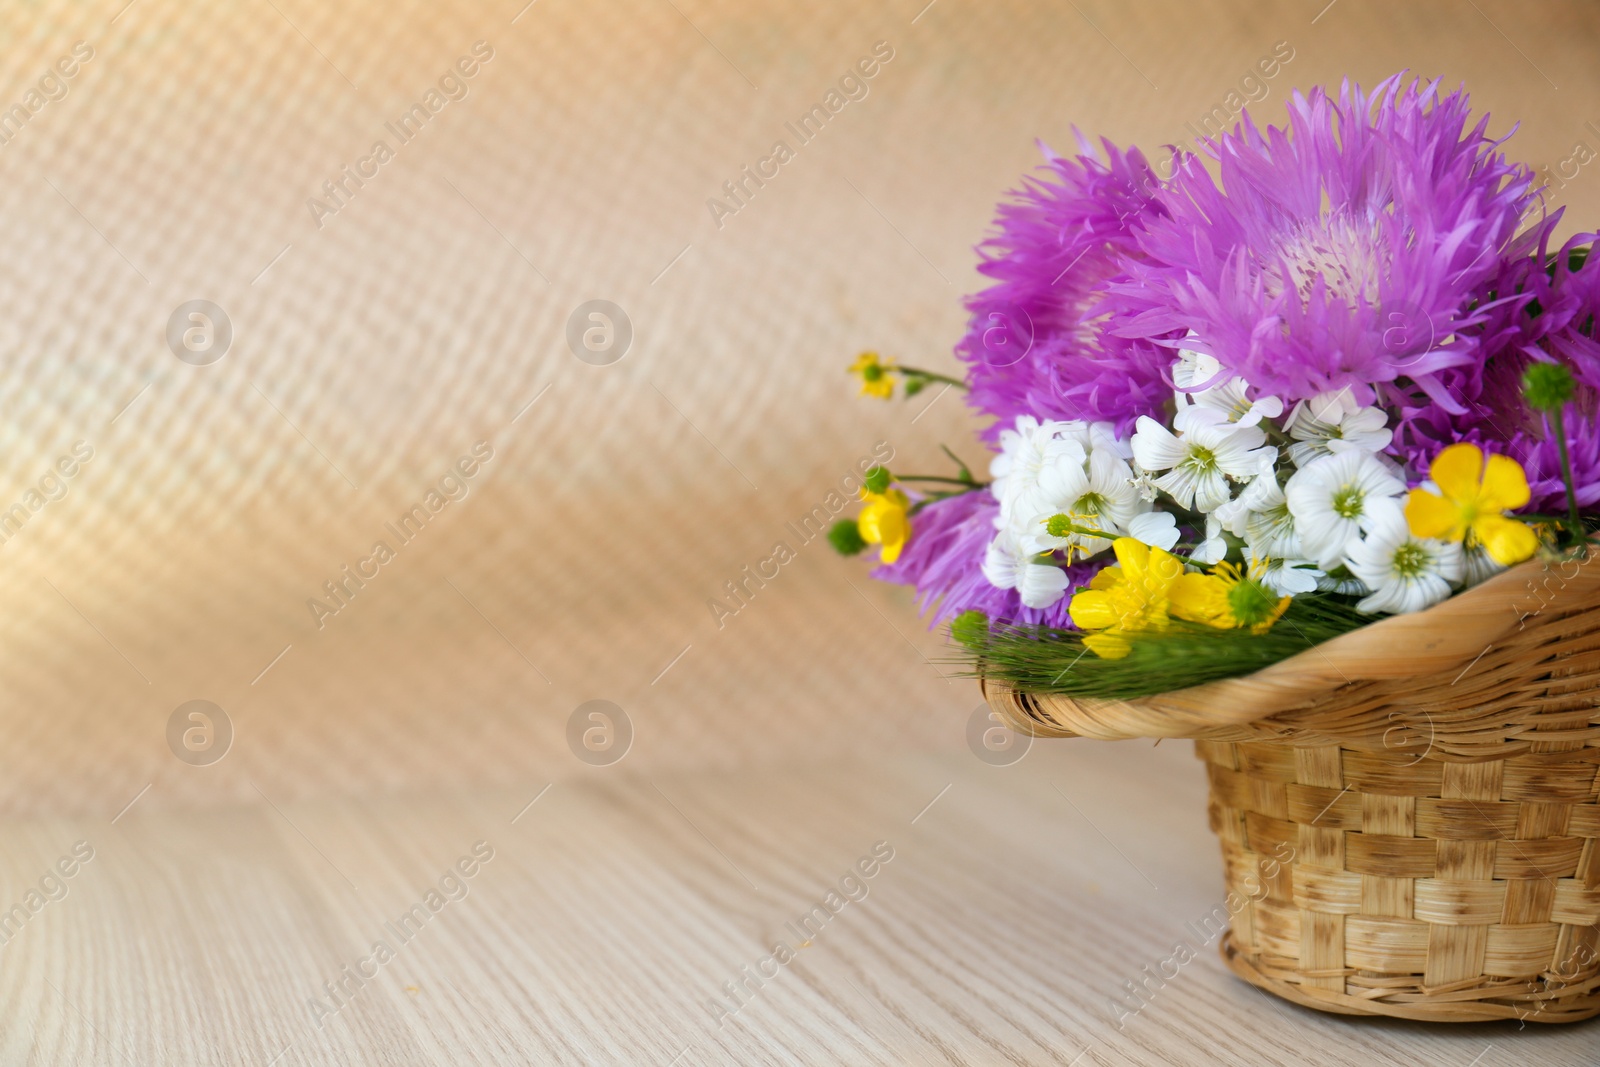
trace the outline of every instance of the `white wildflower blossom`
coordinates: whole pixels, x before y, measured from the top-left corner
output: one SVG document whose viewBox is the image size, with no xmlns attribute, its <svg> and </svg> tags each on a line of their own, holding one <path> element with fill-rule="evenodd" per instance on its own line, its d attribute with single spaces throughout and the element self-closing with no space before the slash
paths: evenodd
<svg viewBox="0 0 1600 1067">
<path fill-rule="evenodd" d="M 1017 590 L 1024 605 L 1031 608 L 1048 608 L 1062 598 L 1069 583 L 1065 570 L 1051 563 L 1040 562 L 1040 554 L 1023 545 L 1009 529 L 1001 529 L 988 546 L 982 571 L 990 583 L 999 588 Z"/>
<path fill-rule="evenodd" d="M 1310 560 L 1282 557 L 1269 558 L 1260 576 L 1260 582 L 1281 596 L 1293 596 L 1314 591 L 1319 588 L 1319 581 L 1327 576 Z"/>
<path fill-rule="evenodd" d="M 1201 565 L 1209 565 L 1221 562 L 1226 557 L 1229 546 L 1224 536 L 1224 525 L 1214 512 L 1206 517 L 1206 536 L 1189 555 L 1190 562 Z"/>
<path fill-rule="evenodd" d="M 1498 563 L 1487 552 L 1481 542 L 1473 541 L 1470 545 L 1463 545 L 1462 558 L 1462 587 L 1472 587 L 1508 569 L 1507 565 Z"/>
<path fill-rule="evenodd" d="M 1396 513 L 1378 517 L 1364 537 L 1349 549 L 1349 569 L 1373 592 L 1356 606 L 1363 612 L 1407 613 L 1422 610 L 1447 598 L 1462 576 L 1462 552 L 1458 544 L 1413 536 L 1403 515 Z"/>
<path fill-rule="evenodd" d="M 1288 448 L 1289 457 L 1297 467 L 1303 467 L 1319 457 L 1349 450 L 1377 453 L 1391 444 L 1393 432 L 1386 427 L 1387 416 L 1380 408 L 1357 405 L 1349 388 L 1322 393 L 1295 406 L 1284 426 L 1295 441 Z"/>
<path fill-rule="evenodd" d="M 1179 534 L 1175 518 L 1170 512 L 1148 511 L 1134 517 L 1128 524 L 1127 535 L 1145 544 L 1160 548 L 1169 553 L 1178 540 Z"/>
<path fill-rule="evenodd" d="M 1090 453 L 1087 463 L 1061 462 L 1042 473 L 1039 482 L 1041 508 L 1024 523 L 1013 527 L 1020 544 L 1041 551 L 1068 550 L 1068 558 L 1093 555 L 1110 547 L 1114 537 L 1126 534 L 1130 520 L 1149 508 L 1133 486 L 1131 467 L 1107 447 L 1097 447 Z M 1104 537 L 1075 532 L 1053 537 L 1045 527 L 1050 518 L 1058 514 L 1067 516 L 1076 526 L 1105 531 Z"/>
<path fill-rule="evenodd" d="M 1017 511 L 1030 515 L 1039 510 L 1039 482 L 1044 473 L 1061 463 L 1082 465 L 1086 457 L 1084 445 L 1075 435 L 1071 424 L 1052 420 L 1041 421 L 1030 416 L 1019 416 L 1013 429 L 1002 430 L 999 440 L 1000 452 L 990 463 L 991 492 L 1000 503 L 1002 517 L 1008 519 Z"/>
<path fill-rule="evenodd" d="M 1207 408 L 1197 412 L 1179 436 L 1146 415 L 1139 418 L 1132 443 L 1135 458 L 1141 468 L 1151 473 L 1166 472 L 1155 480 L 1155 485 L 1173 497 L 1180 507 L 1210 512 L 1231 498 L 1229 479 L 1243 480 L 1256 476 L 1276 458 L 1276 449 L 1265 445 L 1266 435 L 1259 427 L 1242 427 L 1225 421 L 1219 412 Z"/>
<path fill-rule="evenodd" d="M 1180 388 L 1174 393 L 1178 408 L 1173 427 L 1183 431 L 1202 409 L 1218 412 L 1228 421 L 1243 427 L 1257 426 L 1263 419 L 1275 419 L 1283 413 L 1284 405 L 1279 398 L 1269 396 L 1249 399 L 1250 387 L 1242 377 L 1221 378 L 1221 365 L 1213 356 L 1181 350 L 1173 369 L 1174 383 Z M 1215 383 L 1203 388 L 1195 388 L 1208 382 Z"/>
<path fill-rule="evenodd" d="M 1323 456 L 1294 473 L 1283 492 L 1305 555 L 1316 560 L 1323 569 L 1330 570 L 1343 562 L 1348 551 L 1358 542 L 1361 534 L 1380 522 L 1396 519 L 1404 523 L 1400 500 L 1407 487 L 1370 453 L 1351 450 Z"/>
</svg>

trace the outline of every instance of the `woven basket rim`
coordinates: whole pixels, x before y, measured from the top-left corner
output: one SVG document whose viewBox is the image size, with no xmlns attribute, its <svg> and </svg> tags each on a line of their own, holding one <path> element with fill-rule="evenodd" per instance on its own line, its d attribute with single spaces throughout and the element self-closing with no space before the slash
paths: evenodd
<svg viewBox="0 0 1600 1067">
<path fill-rule="evenodd" d="M 1508 634 L 1545 623 L 1600 596 L 1600 552 L 1591 551 L 1585 559 L 1558 564 L 1537 558 L 1507 570 L 1422 612 L 1394 615 L 1312 647 L 1250 674 L 1128 700 L 1021 692 L 991 677 L 981 679 L 987 699 L 1017 728 L 1041 736 L 1085 736 L 1111 740 L 1139 737 L 1199 737 L 1232 727 L 1245 727 L 1315 703 L 1320 696 L 1349 683 L 1368 681 L 1396 682 L 1466 668 Z"/>
</svg>

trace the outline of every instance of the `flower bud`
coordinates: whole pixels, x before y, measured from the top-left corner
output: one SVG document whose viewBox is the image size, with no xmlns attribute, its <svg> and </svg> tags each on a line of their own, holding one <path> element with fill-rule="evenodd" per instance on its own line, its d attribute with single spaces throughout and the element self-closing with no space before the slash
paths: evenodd
<svg viewBox="0 0 1600 1067">
<path fill-rule="evenodd" d="M 961 644 L 971 649 L 977 649 L 987 640 L 989 624 L 986 614 L 976 610 L 969 610 L 961 613 L 951 622 L 951 637 Z"/>
<path fill-rule="evenodd" d="M 1536 410 L 1551 413 L 1558 413 L 1571 399 L 1575 390 L 1574 379 L 1569 369 L 1561 363 L 1534 362 L 1524 372 L 1522 382 L 1524 395 L 1530 407 Z"/>
<path fill-rule="evenodd" d="M 830 528 L 827 536 L 830 544 L 840 555 L 853 556 L 858 554 L 866 548 L 867 543 L 862 537 L 855 519 L 841 519 Z"/>
</svg>

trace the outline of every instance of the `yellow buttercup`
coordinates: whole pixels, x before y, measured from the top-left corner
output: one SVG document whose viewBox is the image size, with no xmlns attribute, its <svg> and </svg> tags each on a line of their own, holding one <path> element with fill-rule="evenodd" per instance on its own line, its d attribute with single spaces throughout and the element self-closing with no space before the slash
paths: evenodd
<svg viewBox="0 0 1600 1067">
<path fill-rule="evenodd" d="M 897 560 L 911 533 L 909 514 L 910 502 L 905 493 L 897 489 L 889 489 L 883 493 L 875 493 L 863 488 L 860 495 L 865 504 L 856 522 L 862 539 L 868 543 L 881 545 L 881 561 L 889 565 Z"/>
<path fill-rule="evenodd" d="M 1437 493 L 1418 488 L 1410 492 L 1404 512 L 1413 536 L 1456 542 L 1472 537 L 1496 563 L 1507 566 L 1530 558 L 1538 548 L 1539 538 L 1528 525 L 1503 513 L 1526 506 L 1531 495 L 1523 467 L 1508 456 L 1484 453 L 1477 445 L 1462 443 L 1446 447 L 1433 460 L 1428 473 L 1441 492 Z"/>
<path fill-rule="evenodd" d="M 1112 659 L 1126 657 L 1131 647 L 1123 634 L 1152 630 L 1165 630 L 1169 624 L 1170 599 L 1174 587 L 1184 576 L 1183 563 L 1160 548 L 1146 545 L 1134 538 L 1120 537 L 1113 542 L 1112 548 L 1118 563 L 1098 571 L 1087 589 L 1076 594 L 1068 607 L 1073 624 L 1086 633 L 1084 644 L 1102 658 Z"/>
<path fill-rule="evenodd" d="M 882 399 L 892 398 L 894 386 L 891 372 L 896 368 L 893 360 L 883 361 L 876 351 L 868 351 L 860 354 L 847 370 L 862 379 L 862 394 Z"/>
</svg>

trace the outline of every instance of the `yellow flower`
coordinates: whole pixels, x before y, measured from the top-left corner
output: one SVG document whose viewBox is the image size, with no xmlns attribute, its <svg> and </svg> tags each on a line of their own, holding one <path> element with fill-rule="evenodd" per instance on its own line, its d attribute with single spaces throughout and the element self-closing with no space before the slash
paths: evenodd
<svg viewBox="0 0 1600 1067">
<path fill-rule="evenodd" d="M 868 351 L 860 354 L 848 370 L 862 379 L 862 394 L 888 400 L 893 394 L 893 379 L 889 373 L 895 369 L 894 360 L 882 361 L 876 351 Z"/>
<path fill-rule="evenodd" d="M 861 497 L 865 504 L 857 520 L 860 536 L 868 543 L 881 545 L 881 562 L 891 564 L 897 560 L 911 533 L 909 514 L 910 502 L 905 493 L 897 489 L 890 489 L 881 494 L 862 489 Z"/>
<path fill-rule="evenodd" d="M 1174 586 L 1170 594 L 1171 613 L 1178 618 L 1222 629 L 1230 629 L 1249 626 L 1254 634 L 1266 633 L 1286 610 L 1292 598 L 1278 595 L 1260 581 L 1267 568 L 1267 560 L 1254 560 L 1247 572 L 1238 565 L 1230 562 L 1219 563 L 1210 574 L 1185 574 Z"/>
<path fill-rule="evenodd" d="M 1459 542 L 1469 537 L 1481 544 L 1495 562 L 1509 567 L 1534 555 L 1540 540 L 1527 524 L 1503 513 L 1527 505 L 1531 495 L 1523 468 L 1512 458 L 1496 454 L 1485 455 L 1476 445 L 1465 443 L 1447 446 L 1432 461 L 1429 474 L 1443 495 L 1420 489 L 1411 490 L 1404 510 L 1413 536 Z"/>
<path fill-rule="evenodd" d="M 1130 537 L 1120 537 L 1112 545 L 1118 564 L 1103 569 L 1092 579 L 1088 589 L 1075 594 L 1068 608 L 1073 624 L 1085 632 L 1084 644 L 1102 658 L 1114 659 L 1126 656 L 1132 648 L 1123 634 L 1149 630 L 1165 630 L 1168 625 L 1169 596 L 1174 586 L 1183 576 L 1183 565 L 1179 560 L 1160 548 L 1148 546 Z"/>
</svg>

